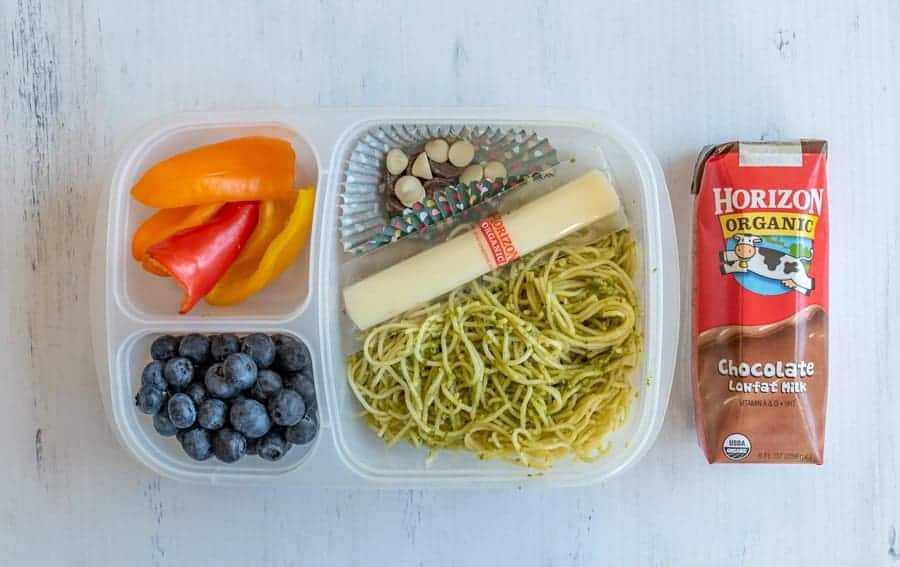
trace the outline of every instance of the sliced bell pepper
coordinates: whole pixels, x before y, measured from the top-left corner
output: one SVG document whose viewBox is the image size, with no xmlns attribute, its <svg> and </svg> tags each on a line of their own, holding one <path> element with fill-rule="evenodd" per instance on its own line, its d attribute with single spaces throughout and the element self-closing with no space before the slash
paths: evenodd
<svg viewBox="0 0 900 567">
<path fill-rule="evenodd" d="M 142 262 L 149 271 L 154 269 L 144 262 L 147 250 L 152 245 L 162 241 L 179 231 L 205 223 L 216 214 L 224 203 L 214 203 L 214 204 L 194 206 L 160 210 L 148 219 L 135 231 L 132 243 L 132 255 L 135 260 Z M 152 270 L 153 274 L 165 276 L 167 274 Z"/>
<path fill-rule="evenodd" d="M 214 287 L 238 256 L 242 247 L 249 239 L 257 224 L 259 209 L 259 202 L 243 202 L 225 204 L 214 217 L 204 224 L 183 230 L 152 246 L 147 251 L 147 262 L 174 278 L 184 291 L 184 296 L 179 310 L 182 314 L 187 312 Z"/>
<path fill-rule="evenodd" d="M 232 139 L 220 143 L 204 146 L 175 155 L 151 167 L 131 189 L 133 198 L 145 205 L 156 208 L 171 208 L 212 203 L 290 199 L 294 194 L 295 151 L 287 140 L 257 136 Z"/>
<path fill-rule="evenodd" d="M 296 202 L 287 223 L 267 248 L 253 271 L 248 276 L 221 281 L 204 297 L 208 304 L 220 306 L 230 305 L 243 301 L 258 292 L 281 275 L 296 258 L 307 242 L 312 224 L 315 201 L 315 188 L 310 187 L 298 190 Z"/>
<path fill-rule="evenodd" d="M 253 274 L 269 246 L 285 227 L 294 208 L 295 207 L 297 191 L 293 200 L 271 201 L 265 201 L 260 204 L 259 220 L 256 228 L 234 263 L 216 285 L 217 287 L 228 286 L 239 280 L 247 279 Z"/>
</svg>

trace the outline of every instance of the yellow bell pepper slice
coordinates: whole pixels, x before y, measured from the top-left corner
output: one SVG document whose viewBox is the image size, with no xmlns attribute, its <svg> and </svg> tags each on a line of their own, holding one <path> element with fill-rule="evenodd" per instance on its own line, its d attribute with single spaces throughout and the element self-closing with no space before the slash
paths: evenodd
<svg viewBox="0 0 900 567">
<path fill-rule="evenodd" d="M 257 293 L 282 274 L 298 256 L 308 240 L 312 224 L 315 201 L 315 187 L 307 187 L 298 191 L 294 207 L 284 227 L 270 243 L 252 272 L 242 277 L 229 278 L 229 281 L 220 281 L 205 298 L 207 303 L 218 306 L 232 305 L 243 301 Z"/>
<path fill-rule="evenodd" d="M 235 262 L 217 284 L 216 286 L 229 287 L 238 281 L 248 279 L 254 273 L 266 251 L 272 242 L 284 229 L 295 206 L 298 191 L 295 191 L 294 197 L 288 200 L 274 201 L 263 201 L 260 205 L 259 220 L 256 228 Z"/>
</svg>

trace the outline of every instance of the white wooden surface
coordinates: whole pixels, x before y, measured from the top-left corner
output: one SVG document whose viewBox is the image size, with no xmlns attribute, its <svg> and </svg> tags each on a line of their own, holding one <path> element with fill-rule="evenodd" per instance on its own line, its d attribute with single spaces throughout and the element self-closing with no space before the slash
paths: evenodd
<svg viewBox="0 0 900 567">
<path fill-rule="evenodd" d="M 519 2 L 368 3 L 85 1 L 0 0 L 0 306 L 6 314 L 0 333 L 3 370 L 0 400 L 0 565 L 596 565 L 900 565 L 900 328 L 896 268 L 900 261 L 900 184 L 896 168 L 900 143 L 900 5 L 893 0 L 710 2 Z M 571 490 L 502 489 L 444 492 L 195 487 L 160 479 L 131 460 L 115 442 L 102 413 L 88 341 L 88 264 L 98 187 L 118 144 L 135 128 L 164 113 L 196 109 L 287 108 L 303 105 L 547 105 L 601 110 L 627 124 L 654 147 L 666 170 L 680 231 L 682 262 L 687 264 L 688 182 L 695 154 L 702 144 L 736 138 L 823 137 L 831 140 L 832 263 L 832 366 L 825 467 L 710 467 L 695 446 L 686 359 L 682 354 L 665 428 L 653 450 L 632 472 L 604 486 Z"/>
</svg>

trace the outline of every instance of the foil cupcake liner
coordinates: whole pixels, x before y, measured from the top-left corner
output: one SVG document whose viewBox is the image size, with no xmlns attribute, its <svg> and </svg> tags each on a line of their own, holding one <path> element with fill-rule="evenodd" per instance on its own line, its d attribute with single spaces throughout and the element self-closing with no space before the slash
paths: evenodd
<svg viewBox="0 0 900 567">
<path fill-rule="evenodd" d="M 400 124 L 372 128 L 364 133 L 353 148 L 344 170 L 343 184 L 339 207 L 339 223 L 340 237 L 344 251 L 358 254 L 380 247 L 436 224 L 457 222 L 466 218 L 466 211 L 492 197 L 533 179 L 545 176 L 559 163 L 556 150 L 547 139 L 532 131 L 484 126 L 454 125 Z M 422 201 L 393 214 L 388 212 L 382 189 L 385 156 L 392 148 L 399 148 L 411 156 L 421 151 L 427 141 L 439 137 L 454 141 L 464 138 L 475 146 L 474 163 L 497 161 L 503 163 L 507 171 L 507 178 L 475 181 L 468 184 L 459 183 L 435 190 Z"/>
</svg>

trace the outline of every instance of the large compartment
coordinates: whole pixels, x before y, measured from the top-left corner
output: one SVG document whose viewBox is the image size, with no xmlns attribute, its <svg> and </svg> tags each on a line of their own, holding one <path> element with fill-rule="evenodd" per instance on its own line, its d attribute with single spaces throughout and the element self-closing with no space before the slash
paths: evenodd
<svg viewBox="0 0 900 567">
<path fill-rule="evenodd" d="M 356 124 L 342 139 L 334 155 L 342 165 L 359 139 L 380 126 L 402 124 L 413 130 L 417 124 L 463 124 L 476 127 L 521 128 L 550 139 L 563 163 L 574 162 L 568 173 L 576 175 L 595 168 L 605 171 L 619 193 L 640 248 L 641 268 L 636 276 L 643 309 L 640 325 L 645 340 L 641 367 L 631 376 L 637 395 L 625 426 L 610 437 L 612 451 L 594 464 L 564 460 L 537 475 L 550 483 L 586 483 L 606 478 L 635 461 L 649 446 L 659 429 L 671 381 L 673 353 L 677 342 L 676 323 L 678 296 L 677 252 L 665 184 L 652 158 L 619 129 L 598 124 L 589 126 L 561 121 L 487 120 L 481 117 L 449 121 L 432 118 L 426 121 L 406 118 L 372 120 Z M 427 449 L 418 449 L 402 442 L 389 448 L 366 425 L 358 415 L 360 408 L 345 378 L 330 380 L 334 435 L 341 455 L 354 471 L 373 482 L 457 482 L 516 481 L 536 477 L 536 471 L 499 461 L 484 461 L 467 452 L 442 451 L 429 461 Z M 345 356 L 359 347 L 355 329 L 341 307 L 342 264 L 349 259 L 336 241 L 321 240 L 318 253 L 322 263 L 318 288 L 322 291 L 319 322 L 329 374 L 337 377 L 346 375 Z M 344 179 L 342 170 L 330 180 L 323 222 L 325 234 L 336 233 L 338 196 Z"/>
</svg>

